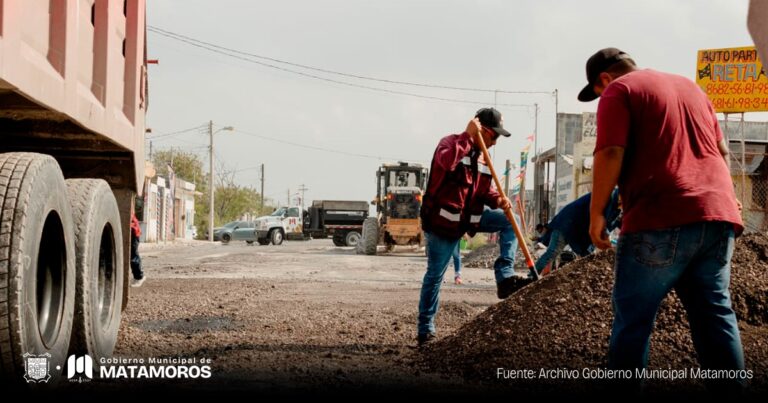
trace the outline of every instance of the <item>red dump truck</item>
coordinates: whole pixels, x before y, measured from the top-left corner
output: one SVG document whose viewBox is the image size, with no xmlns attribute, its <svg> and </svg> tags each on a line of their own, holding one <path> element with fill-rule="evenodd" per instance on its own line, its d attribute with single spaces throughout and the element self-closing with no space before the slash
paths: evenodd
<svg viewBox="0 0 768 403">
<path fill-rule="evenodd" d="M 146 77 L 145 0 L 81 0 L 0 0 L 0 206 L 0 373 L 6 378 L 42 381 L 41 363 L 47 363 L 52 374 L 72 354 L 89 354 L 94 360 L 112 354 L 128 293 L 130 237 L 130 220 L 136 194 L 141 192 L 144 165 L 143 150 L 147 102 Z"/>
</svg>

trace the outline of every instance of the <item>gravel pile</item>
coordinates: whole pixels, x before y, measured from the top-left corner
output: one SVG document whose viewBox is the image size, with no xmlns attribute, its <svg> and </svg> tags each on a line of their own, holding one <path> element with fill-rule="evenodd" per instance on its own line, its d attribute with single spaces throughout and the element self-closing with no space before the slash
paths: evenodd
<svg viewBox="0 0 768 403">
<path fill-rule="evenodd" d="M 472 251 L 462 258 L 462 266 L 470 268 L 492 268 L 494 262 L 497 258 L 499 254 L 499 247 L 494 243 L 490 243 L 477 248 Z"/>
<path fill-rule="evenodd" d="M 462 258 L 462 267 L 475 268 L 493 269 L 494 261 L 499 257 L 499 246 L 494 243 L 490 243 L 482 246 L 472 251 Z M 523 254 L 518 247 L 515 257 L 515 266 L 516 270 L 527 274 L 528 271 Z M 538 251 L 531 250 L 532 255 Z"/>
<path fill-rule="evenodd" d="M 606 355 L 612 319 L 611 296 L 615 253 L 608 251 L 577 260 L 551 275 L 520 290 L 507 299 L 488 309 L 463 326 L 454 334 L 437 341 L 423 351 L 422 357 L 426 366 L 436 371 L 460 375 L 466 379 L 486 381 L 498 386 L 497 368 L 520 369 L 577 369 L 606 367 Z M 740 324 L 748 369 L 753 370 L 752 390 L 765 394 L 768 389 L 768 238 L 760 233 L 738 238 L 732 264 L 732 299 Z M 684 310 L 673 292 L 663 304 L 659 312 L 651 343 L 650 368 L 687 368 L 698 367 Z M 567 386 L 568 390 L 593 387 L 588 381 L 539 380 L 506 382 L 511 389 L 532 392 L 546 390 L 553 386 Z M 682 388 L 701 389 L 700 382 L 688 379 L 670 385 L 669 381 L 652 381 L 647 384 L 651 389 Z M 480 261 L 490 253 L 481 249 L 471 262 Z"/>
</svg>

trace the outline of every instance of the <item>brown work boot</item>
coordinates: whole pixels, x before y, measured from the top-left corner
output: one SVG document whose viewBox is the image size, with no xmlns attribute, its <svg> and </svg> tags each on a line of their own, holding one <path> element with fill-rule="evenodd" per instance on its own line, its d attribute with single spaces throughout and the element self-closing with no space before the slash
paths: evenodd
<svg viewBox="0 0 768 403">
<path fill-rule="evenodd" d="M 431 342 L 436 338 L 436 334 L 431 332 L 429 333 L 423 334 L 419 334 L 417 338 L 417 342 L 419 347 L 421 347 Z"/>
</svg>

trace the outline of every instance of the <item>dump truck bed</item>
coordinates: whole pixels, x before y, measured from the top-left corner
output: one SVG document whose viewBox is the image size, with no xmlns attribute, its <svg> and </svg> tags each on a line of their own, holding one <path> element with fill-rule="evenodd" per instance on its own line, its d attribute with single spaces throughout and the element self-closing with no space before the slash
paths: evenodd
<svg viewBox="0 0 768 403">
<path fill-rule="evenodd" d="M 319 208 L 328 211 L 334 210 L 339 211 L 345 210 L 348 211 L 368 211 L 369 207 L 367 202 L 363 201 L 350 201 L 318 200 L 314 200 L 312 207 Z"/>
<path fill-rule="evenodd" d="M 145 0 L 111 1 L 80 1 L 4 0 L 0 2 L 0 124 L 3 128 L 0 138 L 0 151 L 30 151 L 48 154 L 57 159 L 66 177 L 95 177 L 107 179 L 112 187 L 127 189 L 140 193 L 144 167 L 143 152 L 146 107 Z"/>
</svg>

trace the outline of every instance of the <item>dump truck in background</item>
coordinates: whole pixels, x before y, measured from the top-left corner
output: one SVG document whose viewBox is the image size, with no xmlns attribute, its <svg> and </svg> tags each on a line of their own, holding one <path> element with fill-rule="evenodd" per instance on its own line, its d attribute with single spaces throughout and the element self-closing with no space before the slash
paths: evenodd
<svg viewBox="0 0 768 403">
<path fill-rule="evenodd" d="M 316 238 L 332 237 L 335 246 L 357 246 L 361 238 L 363 223 L 368 216 L 369 207 L 366 201 L 347 201 L 315 200 L 305 213 L 304 222 L 304 235 Z"/>
<path fill-rule="evenodd" d="M 0 4 L 0 204 L 0 375 L 17 381 L 40 373 L 24 370 L 29 358 L 47 359 L 51 371 L 64 365 L 69 354 L 89 354 L 95 360 L 112 354 L 128 292 L 129 277 L 130 223 L 135 195 L 143 189 L 145 114 L 147 106 L 146 75 L 145 0 L 112 1 L 102 0 L 56 1 L 4 0 Z"/>
<path fill-rule="evenodd" d="M 363 201 L 314 201 L 312 207 L 303 211 L 301 206 L 290 206 L 280 207 L 268 215 L 259 217 L 251 221 L 235 221 L 220 229 L 218 233 L 213 234 L 215 240 L 217 234 L 224 245 L 232 241 L 244 241 L 251 245 L 256 242 L 260 245 L 281 245 L 285 239 L 292 240 L 305 240 L 311 238 L 322 238 L 333 237 L 333 241 L 336 246 L 356 246 L 361 236 L 362 225 L 368 214 L 368 203 Z"/>
</svg>

